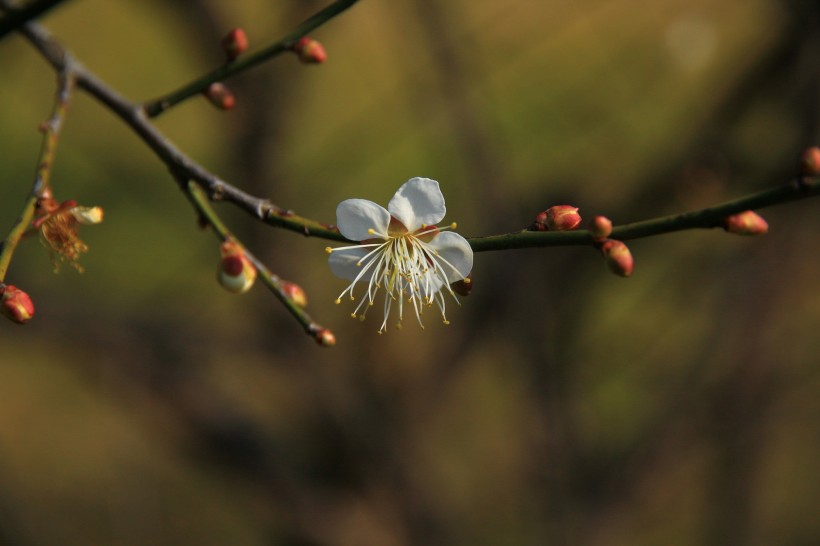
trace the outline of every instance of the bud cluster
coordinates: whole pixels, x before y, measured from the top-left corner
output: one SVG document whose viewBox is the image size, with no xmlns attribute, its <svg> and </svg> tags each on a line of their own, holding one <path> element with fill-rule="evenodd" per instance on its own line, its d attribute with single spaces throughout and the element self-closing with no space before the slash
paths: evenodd
<svg viewBox="0 0 820 546">
<path fill-rule="evenodd" d="M 232 62 L 248 49 L 248 39 L 244 30 L 240 28 L 234 28 L 224 37 L 221 43 L 228 62 Z"/>
<path fill-rule="evenodd" d="M 203 93 L 206 98 L 217 108 L 228 111 L 233 109 L 236 103 L 236 98 L 232 91 L 226 85 L 221 82 L 214 82 Z"/>
</svg>

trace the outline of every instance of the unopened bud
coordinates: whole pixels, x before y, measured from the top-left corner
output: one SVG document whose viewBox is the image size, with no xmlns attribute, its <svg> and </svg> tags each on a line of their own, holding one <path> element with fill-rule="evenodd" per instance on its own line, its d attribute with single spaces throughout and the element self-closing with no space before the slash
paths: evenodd
<svg viewBox="0 0 820 546">
<path fill-rule="evenodd" d="M 300 61 L 306 64 L 317 64 L 325 62 L 327 55 L 324 48 L 320 42 L 308 37 L 303 37 L 296 42 L 293 47 L 294 52 L 298 55 Z"/>
<path fill-rule="evenodd" d="M 470 293 L 473 287 L 472 274 L 471 272 L 467 277 L 461 280 L 454 282 L 450 285 L 452 289 L 455 293 L 465 297 L 470 295 Z"/>
<path fill-rule="evenodd" d="M 221 43 L 226 55 L 228 63 L 239 57 L 242 53 L 246 51 L 248 47 L 248 40 L 245 31 L 241 28 L 234 28 L 224 37 Z"/>
<path fill-rule="evenodd" d="M 805 176 L 820 176 L 820 147 L 815 146 L 806 149 L 801 156 L 801 173 Z"/>
<path fill-rule="evenodd" d="M 34 312 L 34 308 L 33 303 L 28 294 L 12 285 L 4 285 L 0 284 L 0 314 L 18 324 L 24 324 L 33 318 Z"/>
<path fill-rule="evenodd" d="M 75 206 L 69 210 L 70 212 L 75 219 L 82 224 L 91 225 L 102 223 L 104 214 L 102 208 L 98 206 L 93 207 Z"/>
<path fill-rule="evenodd" d="M 220 82 L 213 82 L 208 88 L 204 93 L 204 94 L 213 105 L 222 110 L 230 110 L 234 108 L 236 101 L 234 94 L 227 86 Z"/>
<path fill-rule="evenodd" d="M 723 224 L 724 229 L 731 233 L 742 235 L 758 235 L 768 233 L 768 225 L 765 219 L 753 211 L 749 210 L 741 213 L 730 216 L 724 219 Z"/>
<path fill-rule="evenodd" d="M 302 287 L 295 283 L 287 281 L 282 281 L 282 291 L 292 302 L 298 306 L 303 308 L 307 306 L 307 297 L 305 292 Z"/>
<path fill-rule="evenodd" d="M 594 241 L 601 242 L 607 239 L 612 234 L 612 223 L 610 219 L 601 215 L 595 215 L 589 224 L 589 231 Z"/>
<path fill-rule="evenodd" d="M 628 277 L 632 274 L 634 267 L 634 260 L 626 244 L 618 240 L 607 240 L 601 245 L 601 250 L 605 258 L 608 267 L 612 273 L 624 277 Z"/>
<path fill-rule="evenodd" d="M 231 292 L 238 293 L 245 293 L 252 287 L 257 277 L 257 273 L 256 269 L 246 255 L 243 249 L 235 242 L 229 240 L 222 244 L 220 249 L 222 256 L 219 265 L 217 273 L 218 282 L 226 289 Z"/>
<path fill-rule="evenodd" d="M 330 347 L 336 345 L 336 339 L 334 334 L 330 330 L 325 328 L 322 328 L 314 332 L 314 338 L 319 345 L 325 347 Z"/>
<path fill-rule="evenodd" d="M 551 207 L 537 215 L 530 229 L 537 231 L 567 231 L 576 229 L 582 220 L 578 212 L 579 208 L 568 205 L 560 205 Z"/>
</svg>

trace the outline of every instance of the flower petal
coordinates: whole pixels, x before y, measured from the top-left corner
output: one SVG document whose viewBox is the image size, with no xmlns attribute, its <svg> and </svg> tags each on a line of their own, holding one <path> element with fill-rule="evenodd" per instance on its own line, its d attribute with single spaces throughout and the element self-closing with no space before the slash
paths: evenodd
<svg viewBox="0 0 820 546">
<path fill-rule="evenodd" d="M 338 277 L 352 281 L 356 279 L 363 267 L 356 264 L 366 255 L 371 248 L 352 246 L 334 249 L 328 259 L 329 266 L 334 274 Z M 364 281 L 369 280 L 372 275 L 372 272 L 365 275 Z"/>
<path fill-rule="evenodd" d="M 398 220 L 411 232 L 418 229 L 423 225 L 435 225 L 443 219 L 446 213 L 445 202 L 437 181 L 431 179 L 415 177 L 411 179 L 401 186 L 389 203 L 388 208 L 390 214 Z"/>
<path fill-rule="evenodd" d="M 342 235 L 348 239 L 358 241 L 374 238 L 371 229 L 380 234 L 386 234 L 390 221 L 390 213 L 385 209 L 372 201 L 361 199 L 348 199 L 339 204 L 336 211 L 337 217 L 337 225 Z"/>
<path fill-rule="evenodd" d="M 453 282 L 464 279 L 471 272 L 473 265 L 473 252 L 467 240 L 459 234 L 448 231 L 438 233 L 428 245 L 437 251 L 439 256 L 449 264 L 443 264 L 449 282 Z"/>
</svg>

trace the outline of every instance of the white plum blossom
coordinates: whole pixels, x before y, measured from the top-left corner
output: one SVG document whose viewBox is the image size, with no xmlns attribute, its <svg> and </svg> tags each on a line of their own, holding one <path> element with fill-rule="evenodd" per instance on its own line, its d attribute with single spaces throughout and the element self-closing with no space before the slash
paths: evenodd
<svg viewBox="0 0 820 546">
<path fill-rule="evenodd" d="M 445 217 L 445 202 L 438 183 L 433 179 L 415 177 L 401 186 L 390 201 L 386 209 L 376 203 L 362 199 L 347 199 L 337 206 L 337 226 L 342 236 L 361 243 L 353 246 L 326 249 L 329 254 L 329 266 L 336 276 L 352 281 L 335 302 L 339 304 L 346 295 L 355 302 L 354 288 L 360 281 L 364 286 L 364 292 L 351 316 L 363 319 L 373 304 L 380 289 L 385 291 L 383 307 L 384 318 L 378 333 L 385 332 L 392 307 L 398 307 L 398 328 L 401 324 L 404 306 L 411 306 L 419 323 L 423 327 L 421 316 L 425 307 L 438 306 L 444 323 L 449 325 L 445 313 L 445 290 L 459 303 L 449 284 L 467 278 L 473 266 L 473 252 L 465 237 L 450 231 L 444 231 L 435 225 Z"/>
</svg>

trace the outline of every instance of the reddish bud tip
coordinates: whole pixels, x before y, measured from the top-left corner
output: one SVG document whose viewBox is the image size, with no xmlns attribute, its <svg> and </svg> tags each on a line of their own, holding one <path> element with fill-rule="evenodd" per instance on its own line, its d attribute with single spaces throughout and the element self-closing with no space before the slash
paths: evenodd
<svg viewBox="0 0 820 546">
<path fill-rule="evenodd" d="M 600 215 L 595 215 L 589 224 L 589 231 L 591 235 L 596 242 L 601 242 L 607 239 L 612 234 L 612 221 L 607 217 Z"/>
<path fill-rule="evenodd" d="M 558 205 L 550 208 L 538 214 L 530 228 L 531 230 L 540 231 L 567 231 L 576 229 L 582 220 L 578 212 L 579 208 L 568 205 Z"/>
<path fill-rule="evenodd" d="M 234 28 L 224 37 L 221 43 L 226 55 L 228 63 L 234 60 L 247 50 L 248 46 L 248 41 L 247 36 L 244 30 L 240 28 Z"/>
<path fill-rule="evenodd" d="M 801 156 L 801 173 L 805 176 L 820 176 L 820 147 L 815 146 L 806 149 Z"/>
<path fill-rule="evenodd" d="M 303 308 L 307 306 L 307 297 L 305 292 L 302 287 L 295 283 L 287 281 L 282 281 L 282 290 L 287 297 L 296 305 Z"/>
<path fill-rule="evenodd" d="M 325 62 L 327 55 L 324 48 L 320 42 L 308 37 L 303 37 L 294 44 L 293 49 L 298 56 L 300 61 L 306 64 L 317 64 Z"/>
<path fill-rule="evenodd" d="M 0 284 L 0 314 L 18 324 L 24 324 L 33 318 L 34 314 L 34 308 L 33 303 L 28 294 L 12 285 L 4 285 Z"/>
<path fill-rule="evenodd" d="M 215 82 L 210 85 L 204 94 L 211 103 L 218 108 L 226 111 L 234 108 L 236 101 L 234 94 L 227 86 L 220 82 Z"/>
<path fill-rule="evenodd" d="M 601 250 L 605 258 L 607 265 L 612 273 L 624 277 L 628 277 L 632 274 L 634 267 L 634 260 L 626 244 L 618 240 L 606 240 L 601 246 Z"/>
<path fill-rule="evenodd" d="M 330 347 L 336 345 L 336 339 L 334 334 L 330 330 L 325 328 L 322 328 L 314 332 L 314 338 L 319 345 L 325 347 Z"/>
<path fill-rule="evenodd" d="M 753 211 L 744 211 L 744 212 L 724 218 L 723 225 L 724 229 L 729 232 L 740 235 L 758 235 L 768 233 L 768 223 L 759 215 Z"/>
<path fill-rule="evenodd" d="M 461 280 L 455 282 L 450 285 L 454 292 L 464 297 L 469 296 L 473 287 L 472 274 L 471 272 L 465 279 Z"/>
<path fill-rule="evenodd" d="M 239 244 L 233 241 L 227 241 L 221 245 L 220 250 L 222 257 L 217 272 L 217 278 L 219 283 L 227 290 L 234 293 L 246 293 L 253 285 L 257 276 L 257 271 Z"/>
</svg>

